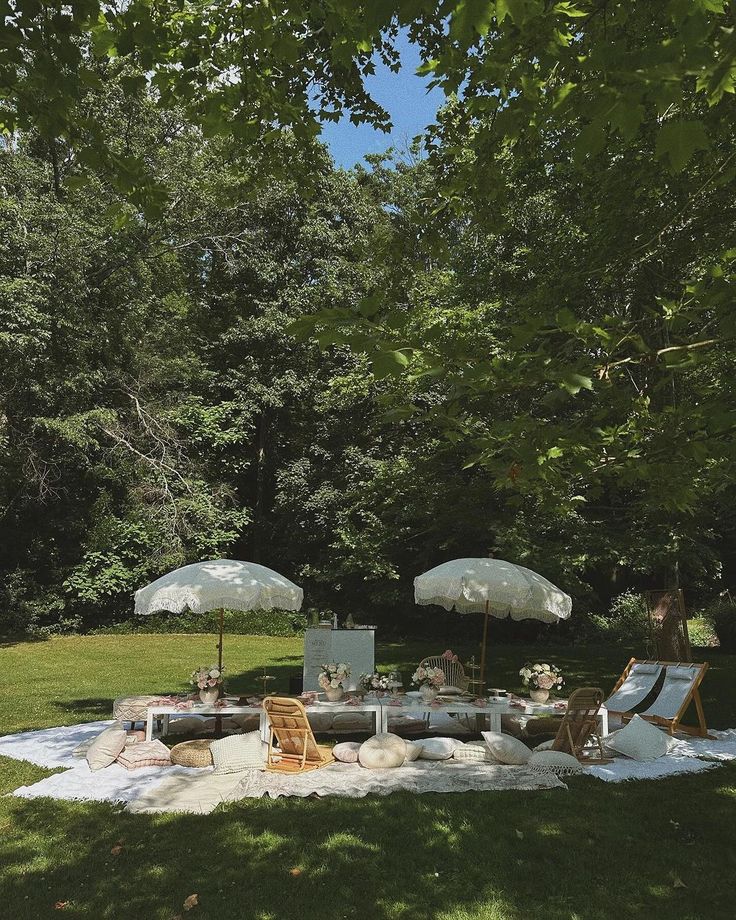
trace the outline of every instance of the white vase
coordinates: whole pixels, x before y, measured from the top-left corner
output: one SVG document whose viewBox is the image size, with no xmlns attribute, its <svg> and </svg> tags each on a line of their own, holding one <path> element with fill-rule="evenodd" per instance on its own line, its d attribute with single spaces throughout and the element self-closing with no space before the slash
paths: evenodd
<svg viewBox="0 0 736 920">
<path fill-rule="evenodd" d="M 425 703 L 431 703 L 437 696 L 438 692 L 437 688 L 430 686 L 432 685 L 425 684 L 420 687 L 420 693 Z"/>
<path fill-rule="evenodd" d="M 542 704 L 547 702 L 549 698 L 549 690 L 543 689 L 531 689 L 530 692 L 530 696 L 533 702 Z"/>
<path fill-rule="evenodd" d="M 210 705 L 214 704 L 217 700 L 219 696 L 219 685 L 214 687 L 209 687 L 199 690 L 199 696 L 202 703 Z"/>
<path fill-rule="evenodd" d="M 325 690 L 325 695 L 328 701 L 332 702 L 336 702 L 343 698 L 344 692 L 343 688 L 341 686 L 337 688 L 329 687 Z"/>
</svg>

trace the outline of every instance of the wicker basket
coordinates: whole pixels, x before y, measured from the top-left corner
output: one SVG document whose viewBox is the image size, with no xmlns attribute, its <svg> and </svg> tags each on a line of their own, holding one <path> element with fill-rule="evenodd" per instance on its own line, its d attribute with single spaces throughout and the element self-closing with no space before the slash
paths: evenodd
<svg viewBox="0 0 736 920">
<path fill-rule="evenodd" d="M 201 768 L 212 766 L 213 762 L 210 747 L 211 741 L 207 740 L 191 740 L 176 744 L 171 749 L 170 755 L 172 764 L 197 768 Z"/>
</svg>

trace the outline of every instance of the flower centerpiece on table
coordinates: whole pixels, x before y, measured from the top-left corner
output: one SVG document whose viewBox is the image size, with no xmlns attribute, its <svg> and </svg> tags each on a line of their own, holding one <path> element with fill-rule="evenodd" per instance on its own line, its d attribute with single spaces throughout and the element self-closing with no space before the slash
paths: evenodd
<svg viewBox="0 0 736 920">
<path fill-rule="evenodd" d="M 359 686 L 364 692 L 369 693 L 373 692 L 377 696 L 381 696 L 388 692 L 391 688 L 389 681 L 389 677 L 378 672 L 362 674 L 359 679 Z"/>
<path fill-rule="evenodd" d="M 215 665 L 207 667 L 200 666 L 190 675 L 190 683 L 199 689 L 199 695 L 201 702 L 210 704 L 213 703 L 218 699 L 223 681 L 223 674 L 224 668 L 220 669 Z"/>
<path fill-rule="evenodd" d="M 441 668 L 429 667 L 425 667 L 420 665 L 412 676 L 412 683 L 418 686 L 421 694 L 426 702 L 430 702 L 435 699 L 439 690 L 446 682 L 446 677 L 444 672 Z"/>
<path fill-rule="evenodd" d="M 549 699 L 550 691 L 560 689 L 564 684 L 561 670 L 556 665 L 533 663 L 527 662 L 519 672 L 524 685 L 530 687 L 530 696 L 533 701 L 543 703 Z"/>
<path fill-rule="evenodd" d="M 344 691 L 343 685 L 349 676 L 351 672 L 349 664 L 343 663 L 331 663 L 327 664 L 323 664 L 318 679 L 318 684 L 324 691 L 328 701 L 335 702 L 342 698 Z"/>
</svg>

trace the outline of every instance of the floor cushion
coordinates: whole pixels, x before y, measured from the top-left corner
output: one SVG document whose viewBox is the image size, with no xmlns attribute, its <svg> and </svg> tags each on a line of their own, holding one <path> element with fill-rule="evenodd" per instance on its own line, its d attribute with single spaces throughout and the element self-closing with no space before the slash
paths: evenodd
<svg viewBox="0 0 736 920">
<path fill-rule="evenodd" d="M 333 719 L 333 714 L 328 712 L 321 712 L 311 711 L 307 707 L 307 717 L 313 732 L 322 733 L 330 731 L 332 727 Z"/>
<path fill-rule="evenodd" d="M 335 714 L 332 723 L 332 729 L 335 731 L 344 731 L 373 732 L 374 726 L 374 719 L 371 713 L 351 712 L 344 712 Z"/>
<path fill-rule="evenodd" d="M 406 753 L 405 762 L 412 762 L 417 760 L 421 755 L 423 748 L 423 743 L 419 742 L 405 741 L 406 747 Z"/>
<path fill-rule="evenodd" d="M 534 751 L 528 761 L 526 766 L 535 773 L 561 775 L 570 775 L 582 773 L 584 768 L 576 758 L 569 754 L 558 751 L 547 750 L 543 751 Z"/>
<path fill-rule="evenodd" d="M 126 732 L 120 723 L 116 723 L 103 731 L 93 740 L 86 752 L 85 756 L 91 770 L 95 771 L 109 766 L 116 760 L 126 744 Z"/>
<path fill-rule="evenodd" d="M 215 769 L 214 773 L 219 775 L 253 769 L 265 769 L 262 751 L 262 744 L 259 731 L 255 730 L 249 733 L 232 735 L 212 742 L 210 748 Z"/>
<path fill-rule="evenodd" d="M 609 735 L 604 739 L 604 743 L 607 748 L 641 762 L 649 762 L 667 754 L 672 742 L 669 736 L 662 730 L 636 715 L 629 723 L 613 735 Z"/>
<path fill-rule="evenodd" d="M 332 749 L 332 753 L 336 760 L 346 763 L 354 763 L 358 762 L 358 758 L 361 742 L 347 742 L 337 743 Z"/>
<path fill-rule="evenodd" d="M 427 731 L 427 724 L 424 719 L 407 716 L 398 716 L 396 717 L 389 717 L 388 722 L 389 731 L 395 732 L 399 732 L 407 734 L 414 733 L 421 733 Z"/>
<path fill-rule="evenodd" d="M 489 731 L 485 731 L 481 734 L 493 757 L 501 763 L 509 765 L 522 765 L 527 763 L 531 755 L 530 749 L 522 742 L 512 736 L 502 733 Z"/>
<path fill-rule="evenodd" d="M 447 737 L 436 737 L 422 740 L 422 751 L 420 755 L 420 759 L 433 760 L 446 760 L 451 758 L 456 750 L 464 746 L 464 743 L 455 738 Z"/>
<path fill-rule="evenodd" d="M 172 764 L 193 768 L 206 768 L 212 766 L 212 757 L 210 749 L 211 741 L 208 739 L 199 739 L 181 742 L 173 746 L 170 751 L 170 755 Z"/>
<path fill-rule="evenodd" d="M 406 758 L 406 742 L 396 734 L 390 733 L 378 733 L 361 744 L 359 751 L 359 761 L 363 767 L 370 769 L 389 768 L 402 766 Z"/>
<path fill-rule="evenodd" d="M 169 722 L 168 729 L 168 734 L 181 734 L 198 733 L 204 730 L 206 725 L 206 720 L 200 717 L 193 715 L 172 718 Z"/>
<path fill-rule="evenodd" d="M 563 718 L 563 716 L 547 716 L 537 718 L 529 719 L 525 726 L 525 732 L 530 739 L 546 735 L 556 735 Z"/>
<path fill-rule="evenodd" d="M 130 770 L 153 766 L 167 767 L 172 765 L 169 749 L 161 741 L 157 740 L 138 742 L 123 749 L 118 756 L 117 763 Z"/>
<path fill-rule="evenodd" d="M 499 763 L 491 753 L 486 744 L 480 743 L 468 742 L 461 747 L 456 749 L 453 754 L 453 759 L 461 761 Z"/>
<path fill-rule="evenodd" d="M 246 732 L 258 729 L 260 724 L 260 719 L 258 715 L 245 713 L 229 715 L 229 719 L 242 731 Z"/>
</svg>

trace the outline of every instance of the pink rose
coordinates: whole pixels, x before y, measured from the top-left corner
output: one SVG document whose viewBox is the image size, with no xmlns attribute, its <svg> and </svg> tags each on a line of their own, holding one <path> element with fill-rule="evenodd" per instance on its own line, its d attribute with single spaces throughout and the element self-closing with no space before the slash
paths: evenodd
<svg viewBox="0 0 736 920">
<path fill-rule="evenodd" d="M 217 684 L 217 680 L 214 678 L 210 678 L 207 682 L 210 687 L 215 687 Z"/>
<path fill-rule="evenodd" d="M 543 673 L 538 676 L 537 680 L 537 684 L 540 689 L 546 690 L 550 690 L 555 684 L 555 679 L 551 675 L 547 673 Z"/>
</svg>

